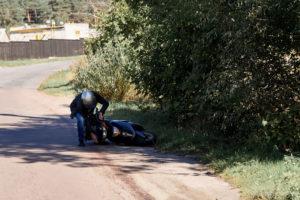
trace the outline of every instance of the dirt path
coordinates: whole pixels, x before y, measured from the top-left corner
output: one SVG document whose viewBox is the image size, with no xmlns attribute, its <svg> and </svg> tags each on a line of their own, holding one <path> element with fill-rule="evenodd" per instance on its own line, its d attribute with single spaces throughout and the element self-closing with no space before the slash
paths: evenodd
<svg viewBox="0 0 300 200">
<path fill-rule="evenodd" d="M 189 159 L 167 154 L 161 154 L 150 148 L 141 148 L 110 146 L 98 146 L 90 145 L 82 149 L 77 147 L 77 137 L 74 122 L 68 119 L 68 105 L 71 99 L 53 97 L 37 92 L 36 88 L 41 81 L 54 71 L 66 67 L 72 63 L 69 61 L 46 63 L 36 65 L 14 68 L 0 68 L 0 184 L 0 200 L 50 200 L 54 199 L 63 200 L 92 200 L 147 199 L 225 199 L 231 200 L 239 199 L 238 191 L 218 178 L 209 175 L 202 166 Z"/>
</svg>

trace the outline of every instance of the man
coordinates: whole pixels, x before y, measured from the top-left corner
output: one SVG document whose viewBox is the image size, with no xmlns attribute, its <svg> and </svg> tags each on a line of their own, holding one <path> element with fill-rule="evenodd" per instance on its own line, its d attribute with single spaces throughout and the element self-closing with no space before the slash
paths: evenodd
<svg viewBox="0 0 300 200">
<path fill-rule="evenodd" d="M 109 105 L 108 101 L 101 96 L 95 92 L 87 90 L 81 93 L 82 94 L 77 95 L 70 105 L 71 115 L 69 116 L 73 119 L 75 116 L 77 120 L 77 125 L 78 133 L 79 145 L 77 145 L 82 147 L 85 146 L 84 139 L 84 134 L 86 130 L 85 123 L 86 117 L 87 119 L 88 114 L 92 113 L 97 104 L 98 103 L 102 104 L 102 107 L 99 114 L 99 119 L 102 120 L 104 119 L 103 115 L 104 117 L 105 112 Z"/>
</svg>

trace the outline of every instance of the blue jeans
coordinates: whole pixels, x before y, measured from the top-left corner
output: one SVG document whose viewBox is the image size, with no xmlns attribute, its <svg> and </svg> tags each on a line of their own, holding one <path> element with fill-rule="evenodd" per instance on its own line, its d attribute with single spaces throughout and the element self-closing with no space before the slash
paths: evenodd
<svg viewBox="0 0 300 200">
<path fill-rule="evenodd" d="M 76 113 L 75 118 L 76 116 L 77 121 L 78 137 L 79 141 L 83 141 L 84 140 L 85 126 L 85 120 L 83 116 L 79 113 Z"/>
</svg>

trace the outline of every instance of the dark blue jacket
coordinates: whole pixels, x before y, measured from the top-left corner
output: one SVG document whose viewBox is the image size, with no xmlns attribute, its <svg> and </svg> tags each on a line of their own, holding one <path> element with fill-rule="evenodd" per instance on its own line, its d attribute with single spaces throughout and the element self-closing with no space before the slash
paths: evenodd
<svg viewBox="0 0 300 200">
<path fill-rule="evenodd" d="M 83 104 L 81 98 L 81 94 L 77 95 L 70 105 L 71 115 L 72 117 L 75 116 L 76 113 L 80 113 L 83 117 L 85 117 L 95 108 L 91 109 L 87 109 Z M 102 108 L 99 110 L 104 114 L 109 105 L 108 101 L 102 97 L 102 96 L 95 92 L 93 92 L 97 102 L 98 103 L 102 104 Z"/>
</svg>

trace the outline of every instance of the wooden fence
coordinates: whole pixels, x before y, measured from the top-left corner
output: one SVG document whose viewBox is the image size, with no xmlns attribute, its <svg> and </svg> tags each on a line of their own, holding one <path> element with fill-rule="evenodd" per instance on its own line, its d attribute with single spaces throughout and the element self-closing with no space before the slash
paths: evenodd
<svg viewBox="0 0 300 200">
<path fill-rule="evenodd" d="M 58 57 L 73 56 L 80 55 L 84 54 L 84 40 L 69 40 L 53 39 L 48 40 L 32 40 L 28 42 L 7 42 L 9 43 L 0 42 L 0 60 L 9 60 L 26 59 L 39 58 Z"/>
</svg>

